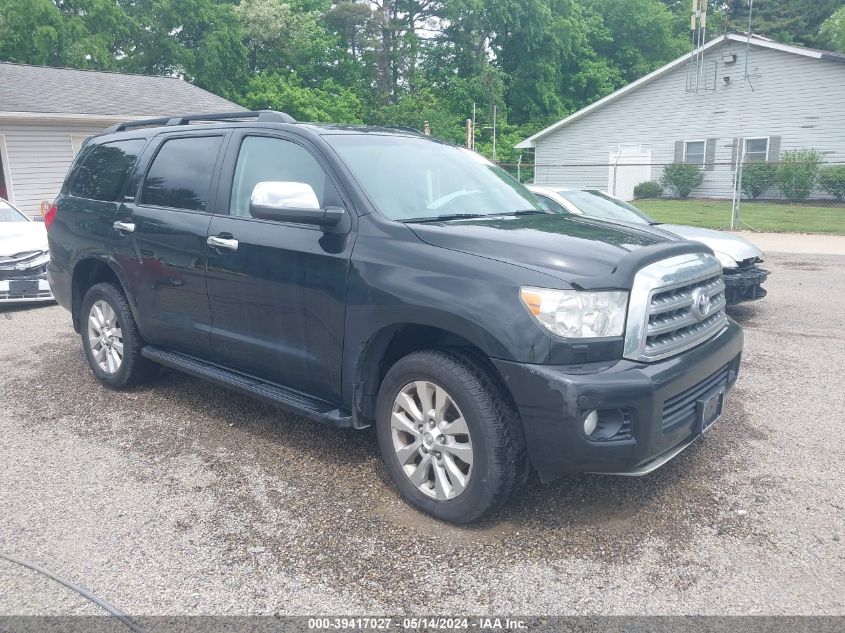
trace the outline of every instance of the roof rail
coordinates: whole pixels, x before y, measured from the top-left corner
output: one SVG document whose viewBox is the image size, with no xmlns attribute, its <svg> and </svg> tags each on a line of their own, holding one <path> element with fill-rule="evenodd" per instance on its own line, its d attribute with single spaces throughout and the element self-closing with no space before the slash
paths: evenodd
<svg viewBox="0 0 845 633">
<path fill-rule="evenodd" d="M 388 126 L 383 126 L 384 128 L 413 133 L 420 135 L 424 135 L 424 132 L 421 130 L 410 126 L 392 125 L 386 125 Z"/>
<path fill-rule="evenodd" d="M 104 133 L 110 133 L 145 127 L 187 125 L 193 122 L 207 122 L 246 119 L 255 119 L 259 122 L 297 123 L 295 119 L 286 113 L 270 110 L 262 110 L 258 111 L 251 111 L 181 115 L 181 116 L 144 119 L 119 123 L 107 128 Z"/>
</svg>

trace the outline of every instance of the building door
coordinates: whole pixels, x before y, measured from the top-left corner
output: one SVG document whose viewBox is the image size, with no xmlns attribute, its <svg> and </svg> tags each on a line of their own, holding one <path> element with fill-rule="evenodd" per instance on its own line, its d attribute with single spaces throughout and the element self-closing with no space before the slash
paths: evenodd
<svg viewBox="0 0 845 633">
<path fill-rule="evenodd" d="M 610 194 L 627 201 L 634 200 L 634 188 L 640 183 L 651 180 L 651 152 L 645 149 L 640 145 L 620 145 L 616 151 L 609 153 L 608 183 L 607 190 Z"/>
</svg>

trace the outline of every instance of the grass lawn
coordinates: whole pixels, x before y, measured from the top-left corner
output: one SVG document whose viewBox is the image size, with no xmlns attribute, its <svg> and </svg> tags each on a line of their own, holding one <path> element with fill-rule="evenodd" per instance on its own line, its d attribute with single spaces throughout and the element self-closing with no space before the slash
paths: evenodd
<svg viewBox="0 0 845 633">
<path fill-rule="evenodd" d="M 740 208 L 741 218 L 744 224 L 737 228 L 756 230 L 766 232 L 787 232 L 845 234 L 845 205 L 814 206 L 810 204 L 789 204 L 774 202 L 749 202 L 743 201 Z M 719 229 L 730 228 L 731 210 L 731 201 L 713 200 L 679 200 L 643 199 L 634 201 L 634 205 L 661 221 L 668 223 L 682 224 Z"/>
</svg>

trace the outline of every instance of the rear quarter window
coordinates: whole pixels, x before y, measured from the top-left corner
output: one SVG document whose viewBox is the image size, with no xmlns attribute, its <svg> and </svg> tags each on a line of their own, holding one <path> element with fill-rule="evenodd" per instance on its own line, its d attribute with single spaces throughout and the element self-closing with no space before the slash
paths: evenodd
<svg viewBox="0 0 845 633">
<path fill-rule="evenodd" d="M 146 142 L 140 138 L 99 144 L 85 154 L 79 167 L 76 172 L 69 191 L 71 196 L 102 201 L 117 201 L 127 178 Z"/>
</svg>

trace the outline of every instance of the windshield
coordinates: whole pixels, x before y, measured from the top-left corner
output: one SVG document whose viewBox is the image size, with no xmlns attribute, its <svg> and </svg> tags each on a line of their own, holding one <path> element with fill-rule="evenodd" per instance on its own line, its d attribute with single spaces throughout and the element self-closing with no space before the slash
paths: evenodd
<svg viewBox="0 0 845 633">
<path fill-rule="evenodd" d="M 3 200 L 0 200 L 0 222 L 27 222 L 28 220 L 23 214 L 18 211 L 8 203 Z"/>
<path fill-rule="evenodd" d="M 639 209 L 623 201 L 598 191 L 592 190 L 563 190 L 556 192 L 576 207 L 587 217 L 643 224 L 658 224 L 655 220 Z"/>
<path fill-rule="evenodd" d="M 384 135 L 355 134 L 351 135 L 328 135 L 324 137 L 333 147 L 356 177 L 379 212 L 389 218 L 401 221 L 416 220 L 458 215 L 494 215 L 524 212 L 547 212 L 546 207 L 522 185 L 503 170 L 472 151 L 427 139 Z"/>
</svg>

